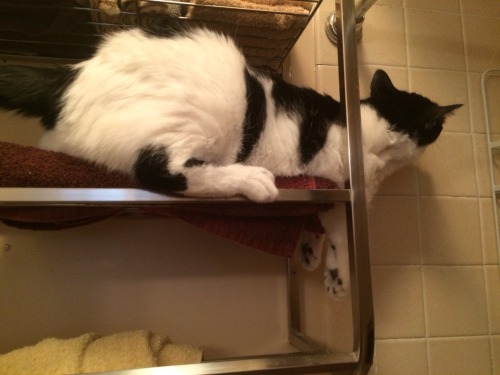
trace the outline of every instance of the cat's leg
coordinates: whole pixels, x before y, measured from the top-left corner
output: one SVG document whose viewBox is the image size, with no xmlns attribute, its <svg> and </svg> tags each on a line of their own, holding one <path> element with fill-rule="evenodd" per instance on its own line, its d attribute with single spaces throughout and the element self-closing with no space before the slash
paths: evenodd
<svg viewBox="0 0 500 375">
<path fill-rule="evenodd" d="M 211 197 L 231 197 L 237 195 L 242 195 L 253 201 L 260 202 L 270 202 L 275 200 L 278 195 L 278 190 L 275 185 L 273 174 L 265 168 L 240 164 L 231 164 L 226 166 L 204 165 L 183 169 L 188 182 L 186 190 L 183 193 L 190 196 Z"/>
<path fill-rule="evenodd" d="M 47 150 L 59 152 L 64 152 L 69 153 L 64 147 L 64 142 L 62 142 L 57 132 L 53 130 L 50 130 L 45 132 L 38 143 L 38 147 L 42 149 Z"/>
<path fill-rule="evenodd" d="M 267 202 L 275 200 L 278 194 L 273 174 L 264 168 L 239 164 L 215 165 L 196 158 L 180 159 L 179 153 L 171 156 L 165 146 L 150 146 L 144 148 L 140 151 L 134 166 L 135 175 L 138 181 L 147 188 L 155 190 L 178 193 L 189 196 L 213 198 L 222 198 L 243 195 L 251 200 L 259 202 Z"/>
<path fill-rule="evenodd" d="M 325 234 L 315 233 L 305 230 L 303 230 L 300 237 L 298 245 L 297 250 L 299 260 L 303 267 L 308 270 L 312 270 L 316 269 L 322 260 L 323 247 L 325 239 Z"/>
<path fill-rule="evenodd" d="M 335 207 L 331 210 L 321 214 L 321 220 L 327 232 L 324 245 L 325 257 L 325 261 L 324 284 L 328 295 L 336 299 L 340 298 L 349 293 L 350 289 L 349 255 L 345 209 L 345 204 L 340 203 L 336 203 Z"/>
</svg>

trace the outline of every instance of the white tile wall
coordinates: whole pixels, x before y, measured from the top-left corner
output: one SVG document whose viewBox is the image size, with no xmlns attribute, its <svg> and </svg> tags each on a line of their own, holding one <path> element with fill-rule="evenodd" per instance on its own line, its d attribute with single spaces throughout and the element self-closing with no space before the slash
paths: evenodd
<svg viewBox="0 0 500 375">
<path fill-rule="evenodd" d="M 420 195 L 431 196 L 458 196 L 477 197 L 477 179 L 475 171 L 474 156 L 472 139 L 472 135 L 467 133 L 443 132 L 440 137 L 439 141 L 428 147 L 417 163 L 418 188 Z"/>
<path fill-rule="evenodd" d="M 462 34 L 462 28 L 461 17 L 459 13 L 438 12 L 409 8 L 405 8 L 408 57 L 408 63 L 410 67 L 465 71 L 464 45 Z"/>
<path fill-rule="evenodd" d="M 451 374 L 455 375 L 482 374 L 492 374 L 490 343 L 488 337 L 475 337 L 442 338 L 428 340 L 429 375 Z"/>
<path fill-rule="evenodd" d="M 440 139 L 424 153 L 417 165 L 397 172 L 384 182 L 370 212 L 370 229 L 376 329 L 376 359 L 370 374 L 386 375 L 415 374 L 447 375 L 452 374 L 500 374 L 500 282 L 494 225 L 480 79 L 483 71 L 489 68 L 500 68 L 500 0 L 379 0 L 367 14 L 358 52 L 361 97 L 367 95 L 371 76 L 377 68 L 385 68 L 398 88 L 419 92 L 444 105 L 456 103 L 465 104 L 448 122 Z M 317 89 L 338 98 L 336 47 L 332 46 L 324 34 L 324 22 L 334 7 L 334 1 L 324 1 L 314 23 L 314 49 L 309 52 L 315 56 L 315 84 Z M 489 79 L 488 86 L 491 124 L 500 124 L 500 78 Z"/>
<path fill-rule="evenodd" d="M 408 375 L 423 374 L 427 373 L 427 349 L 425 339 L 406 339 L 392 340 L 381 340 L 377 346 L 377 368 L 379 373 L 394 374 L 406 374 Z M 397 362 L 392 359 L 398 358 Z"/>
<path fill-rule="evenodd" d="M 374 307 L 377 314 L 376 319 L 376 332 L 377 338 L 383 339 L 398 338 L 408 338 L 425 337 L 424 301 L 422 294 L 422 278 L 420 267 L 416 266 L 374 266 L 372 273 L 373 281 Z"/>
</svg>

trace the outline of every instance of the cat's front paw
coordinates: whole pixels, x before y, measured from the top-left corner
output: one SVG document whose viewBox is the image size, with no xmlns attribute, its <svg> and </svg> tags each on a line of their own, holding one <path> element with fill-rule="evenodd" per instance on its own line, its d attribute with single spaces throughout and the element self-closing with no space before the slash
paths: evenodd
<svg viewBox="0 0 500 375">
<path fill-rule="evenodd" d="M 301 235 L 297 251 L 299 259 L 303 267 L 308 270 L 312 270 L 316 269 L 321 262 L 322 258 L 322 253 L 325 236 L 324 234 L 314 233 L 304 230 Z"/>
<path fill-rule="evenodd" d="M 240 193 L 244 195 L 251 200 L 257 202 L 270 202 L 275 200 L 279 193 L 275 185 L 274 175 L 265 168 L 259 167 L 246 166 L 244 178 L 241 180 L 240 189 Z"/>
</svg>

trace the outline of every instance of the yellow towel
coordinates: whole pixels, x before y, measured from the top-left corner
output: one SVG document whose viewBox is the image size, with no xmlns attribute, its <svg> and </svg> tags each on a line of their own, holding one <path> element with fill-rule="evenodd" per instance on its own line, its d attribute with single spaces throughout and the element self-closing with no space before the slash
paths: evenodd
<svg viewBox="0 0 500 375">
<path fill-rule="evenodd" d="M 64 339 L 48 338 L 33 346 L 22 348 L 0 356 L 0 375 L 50 375 L 93 372 L 122 370 L 127 369 L 174 365 L 202 362 L 202 350 L 188 345 L 173 345 L 167 336 L 156 335 L 146 331 L 130 331 L 102 337 L 94 333 L 88 333 L 76 338 Z"/>
<path fill-rule="evenodd" d="M 91 343 L 87 348 L 84 354 L 82 363 L 81 372 L 91 372 L 120 370 L 145 367 L 152 367 L 156 366 L 156 362 L 149 344 L 149 332 L 143 331 L 134 331 L 132 332 L 125 332 L 103 337 Z"/>
<path fill-rule="evenodd" d="M 160 350 L 158 354 L 157 361 L 158 366 L 179 365 L 193 363 L 200 363 L 202 360 L 202 351 L 197 348 L 193 347 L 189 345 L 181 345 L 167 344 Z"/>
<path fill-rule="evenodd" d="M 89 333 L 76 338 L 68 339 L 47 338 L 33 346 L 22 348 L 0 356 L 0 374 L 5 375 L 25 375 L 68 374 L 78 372 L 80 368 L 84 353 L 88 345 L 100 337 L 97 334 Z"/>
</svg>

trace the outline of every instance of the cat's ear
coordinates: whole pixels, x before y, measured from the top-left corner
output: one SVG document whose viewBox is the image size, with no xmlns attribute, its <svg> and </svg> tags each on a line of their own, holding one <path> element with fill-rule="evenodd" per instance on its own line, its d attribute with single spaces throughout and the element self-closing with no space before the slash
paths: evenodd
<svg viewBox="0 0 500 375">
<path fill-rule="evenodd" d="M 392 91 L 397 90 L 393 84 L 390 78 L 386 72 L 380 69 L 374 73 L 372 80 L 370 88 L 371 92 L 370 96 L 373 97 L 385 93 Z"/>
<path fill-rule="evenodd" d="M 439 106 L 436 111 L 436 118 L 441 117 L 447 117 L 445 116 L 451 115 L 454 110 L 459 108 L 462 107 L 462 104 L 452 104 L 454 105 L 443 106 Z"/>
<path fill-rule="evenodd" d="M 442 126 L 444 121 L 446 117 L 452 114 L 454 110 L 462 106 L 462 104 L 453 104 L 455 105 L 441 106 L 434 105 L 436 106 L 429 107 L 425 114 L 428 127 L 438 126 Z"/>
</svg>

